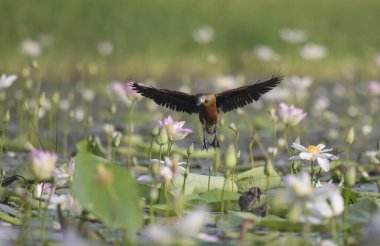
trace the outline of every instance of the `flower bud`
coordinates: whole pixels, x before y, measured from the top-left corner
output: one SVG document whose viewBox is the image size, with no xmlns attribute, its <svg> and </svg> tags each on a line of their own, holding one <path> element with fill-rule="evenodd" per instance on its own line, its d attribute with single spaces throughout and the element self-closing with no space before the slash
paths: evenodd
<svg viewBox="0 0 380 246">
<path fill-rule="evenodd" d="M 236 151 L 234 145 L 232 144 L 230 144 L 227 149 L 226 153 L 225 162 L 227 169 L 231 169 L 235 167 L 237 163 L 236 155 Z"/>
<path fill-rule="evenodd" d="M 112 114 L 116 114 L 117 110 L 117 108 L 116 104 L 113 103 L 111 106 L 110 111 Z"/>
<path fill-rule="evenodd" d="M 159 133 L 159 129 L 158 126 L 155 126 L 152 131 L 151 133 L 152 137 L 156 137 Z"/>
<path fill-rule="evenodd" d="M 271 176 L 273 174 L 274 170 L 274 168 L 271 160 L 269 158 L 266 163 L 264 168 L 264 172 L 267 176 Z"/>
<path fill-rule="evenodd" d="M 191 144 L 188 148 L 187 151 L 187 155 L 190 156 L 194 151 L 194 145 L 192 142 Z"/>
<path fill-rule="evenodd" d="M 10 121 L 10 114 L 9 110 L 7 110 L 4 115 L 3 118 L 3 123 L 6 124 Z"/>
<path fill-rule="evenodd" d="M 56 105 L 59 103 L 60 99 L 60 95 L 58 91 L 57 91 L 55 92 L 54 92 L 51 99 L 53 104 Z"/>
<path fill-rule="evenodd" d="M 116 132 L 116 133 L 113 138 L 112 143 L 112 145 L 114 148 L 118 148 L 120 144 L 121 140 L 121 134 L 120 132 Z"/>
<path fill-rule="evenodd" d="M 150 200 L 154 203 L 155 202 L 156 202 L 159 196 L 159 193 L 157 188 L 152 188 L 149 195 Z"/>
<path fill-rule="evenodd" d="M 347 168 L 345 175 L 345 184 L 349 187 L 351 187 L 355 185 L 356 181 L 356 168 L 353 166 L 351 166 Z"/>
<path fill-rule="evenodd" d="M 234 131 L 236 131 L 234 132 L 238 131 L 234 123 L 232 123 L 234 122 L 230 123 L 229 128 Z"/>
<path fill-rule="evenodd" d="M 39 98 L 38 103 L 39 107 L 43 107 L 45 105 L 46 101 L 46 96 L 45 92 L 42 92 L 41 96 Z"/>
<path fill-rule="evenodd" d="M 168 136 L 166 128 L 165 127 L 161 129 L 159 133 L 158 138 L 156 140 L 157 144 L 161 145 L 165 145 L 168 141 Z"/>
<path fill-rule="evenodd" d="M 269 112 L 271 122 L 273 123 L 277 122 L 278 118 L 276 115 L 275 110 L 276 109 L 272 108 L 268 110 L 268 114 Z"/>
<path fill-rule="evenodd" d="M 348 132 L 346 138 L 346 144 L 350 145 L 354 142 L 355 136 L 354 128 L 352 127 L 351 127 Z"/>
</svg>

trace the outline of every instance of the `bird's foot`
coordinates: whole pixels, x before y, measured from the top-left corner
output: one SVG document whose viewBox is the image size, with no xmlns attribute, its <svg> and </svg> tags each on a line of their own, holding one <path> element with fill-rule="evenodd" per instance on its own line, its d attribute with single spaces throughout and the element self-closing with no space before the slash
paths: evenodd
<svg viewBox="0 0 380 246">
<path fill-rule="evenodd" d="M 218 148 L 220 149 L 220 145 L 218 140 L 216 136 L 211 144 L 212 148 L 213 147 L 215 148 L 213 149 Z"/>
<path fill-rule="evenodd" d="M 205 138 L 203 141 L 202 151 L 203 150 L 209 151 L 208 150 L 209 144 L 206 140 Z"/>
</svg>

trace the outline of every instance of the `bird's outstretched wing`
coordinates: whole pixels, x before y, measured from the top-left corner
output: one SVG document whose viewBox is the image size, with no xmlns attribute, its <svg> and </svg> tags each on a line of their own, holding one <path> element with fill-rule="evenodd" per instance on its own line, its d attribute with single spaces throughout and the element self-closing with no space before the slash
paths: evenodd
<svg viewBox="0 0 380 246">
<path fill-rule="evenodd" d="M 280 83 L 284 76 L 281 75 L 273 75 L 271 79 L 263 82 L 258 82 L 252 85 L 244 86 L 219 93 L 216 94 L 216 102 L 218 110 L 225 112 L 231 111 L 245 106 L 253 102 L 258 100 L 261 96 L 275 87 Z"/>
<path fill-rule="evenodd" d="M 185 112 L 189 114 L 198 112 L 196 105 L 196 100 L 195 96 L 186 93 L 165 89 L 161 89 L 155 88 L 151 86 L 146 86 L 139 84 L 135 82 L 130 82 L 129 85 L 137 92 L 146 97 L 154 100 L 157 104 L 179 112 Z"/>
</svg>

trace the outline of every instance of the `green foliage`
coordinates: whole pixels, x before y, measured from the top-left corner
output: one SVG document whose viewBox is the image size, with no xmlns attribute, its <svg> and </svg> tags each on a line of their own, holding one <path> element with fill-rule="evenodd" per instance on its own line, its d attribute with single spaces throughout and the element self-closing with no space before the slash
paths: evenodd
<svg viewBox="0 0 380 246">
<path fill-rule="evenodd" d="M 194 173 L 190 173 L 186 180 L 186 184 L 185 195 L 193 193 L 200 193 L 204 192 L 208 190 L 208 183 L 209 175 L 203 175 Z M 211 176 L 210 186 L 210 190 L 217 189 L 222 190 L 226 178 L 219 176 Z M 172 184 L 170 188 L 172 193 L 177 195 L 181 192 L 183 183 L 183 176 L 178 176 L 174 178 L 174 179 Z M 232 186 L 235 192 L 238 190 L 238 186 L 229 179 L 226 184 L 225 189 L 227 191 L 232 191 Z"/>
<path fill-rule="evenodd" d="M 77 147 L 78 152 L 87 152 L 100 157 L 105 157 L 106 154 L 104 153 L 106 152 L 100 141 L 99 137 L 95 136 L 97 137 L 91 137 L 83 140 L 77 143 L 76 147 Z"/>
<path fill-rule="evenodd" d="M 281 178 L 277 172 L 275 170 L 269 177 L 269 185 L 267 188 L 267 177 L 264 172 L 264 167 L 256 167 L 258 168 L 253 168 L 249 170 L 239 174 L 236 177 L 236 183 L 239 189 L 239 192 L 244 192 L 249 190 L 250 188 L 254 187 L 258 187 L 262 190 L 265 190 L 277 187 L 281 184 Z"/>
<path fill-rule="evenodd" d="M 85 209 L 91 212 L 101 220 L 106 225 L 113 228 L 121 228 L 130 232 L 134 232 L 142 228 L 143 222 L 143 209 L 139 206 L 140 199 L 138 187 L 134 177 L 127 169 L 116 165 L 112 165 L 106 160 L 89 153 L 84 153 L 80 152 L 76 158 L 76 169 L 72 187 L 73 193 L 76 198 Z M 106 165 L 106 169 L 112 173 L 112 181 L 108 184 L 100 184 L 97 180 L 97 166 L 101 163 Z"/>
</svg>

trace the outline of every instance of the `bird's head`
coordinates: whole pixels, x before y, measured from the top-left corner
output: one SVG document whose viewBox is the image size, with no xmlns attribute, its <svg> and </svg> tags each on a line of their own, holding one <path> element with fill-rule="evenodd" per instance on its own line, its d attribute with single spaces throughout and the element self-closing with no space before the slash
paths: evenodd
<svg viewBox="0 0 380 246">
<path fill-rule="evenodd" d="M 212 102 L 213 98 L 214 98 L 216 97 L 212 94 L 198 94 L 196 98 L 196 106 L 199 107 L 203 105 L 207 106 Z"/>
</svg>

